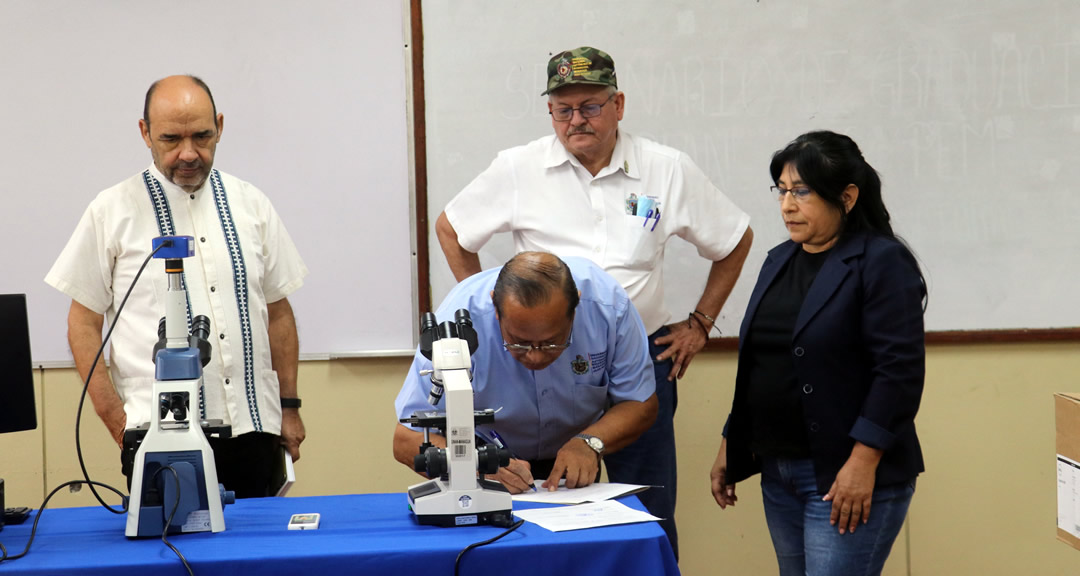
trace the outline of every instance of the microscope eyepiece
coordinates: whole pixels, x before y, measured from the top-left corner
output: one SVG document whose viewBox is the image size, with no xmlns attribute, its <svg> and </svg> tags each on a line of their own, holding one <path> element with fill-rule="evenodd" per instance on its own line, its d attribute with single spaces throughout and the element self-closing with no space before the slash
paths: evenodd
<svg viewBox="0 0 1080 576">
<path fill-rule="evenodd" d="M 457 324 L 450 322 L 444 322 L 438 326 L 438 331 L 439 339 L 446 339 L 457 338 L 458 336 Z"/>
<path fill-rule="evenodd" d="M 419 325 L 420 347 L 421 354 L 430 360 L 432 353 L 433 341 L 437 339 L 437 320 L 435 315 L 430 312 L 426 312 L 421 316 Z"/>
<path fill-rule="evenodd" d="M 196 337 L 201 340 L 208 340 L 210 335 L 210 321 L 206 315 L 197 315 L 192 321 L 191 336 Z"/>
</svg>

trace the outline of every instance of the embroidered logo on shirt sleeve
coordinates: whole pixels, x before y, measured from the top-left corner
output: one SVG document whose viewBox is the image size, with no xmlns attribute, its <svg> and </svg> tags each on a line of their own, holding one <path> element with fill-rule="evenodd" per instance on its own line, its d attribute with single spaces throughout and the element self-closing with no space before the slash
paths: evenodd
<svg viewBox="0 0 1080 576">
<path fill-rule="evenodd" d="M 592 372 L 603 372 L 606 368 L 606 358 L 607 352 L 605 351 L 598 353 L 589 353 L 592 367 Z"/>
</svg>

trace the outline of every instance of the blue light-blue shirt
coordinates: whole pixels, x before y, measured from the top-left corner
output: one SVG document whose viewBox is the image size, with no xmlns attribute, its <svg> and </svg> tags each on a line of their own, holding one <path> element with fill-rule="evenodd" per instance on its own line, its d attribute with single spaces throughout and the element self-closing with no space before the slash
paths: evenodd
<svg viewBox="0 0 1080 576">
<path fill-rule="evenodd" d="M 590 261 L 579 258 L 564 258 L 581 294 L 574 321 L 571 345 L 548 367 L 539 371 L 528 370 L 505 349 L 493 303 L 490 296 L 501 268 L 491 269 L 467 278 L 451 291 L 435 313 L 439 323 L 453 320 L 455 310 L 468 308 L 478 337 L 478 348 L 472 356 L 473 370 L 474 407 L 500 409 L 494 425 L 479 427 L 482 437 L 488 429 L 494 428 L 519 458 L 528 460 L 553 458 L 564 443 L 601 418 L 607 405 L 627 401 L 645 402 L 655 393 L 655 379 L 643 323 L 622 287 L 609 275 Z M 429 376 L 420 376 L 419 371 L 433 367 L 418 351 L 394 406 L 399 418 L 409 417 L 413 412 L 433 409 L 427 400 L 431 385 Z M 445 410 L 445 399 L 435 409 Z"/>
</svg>

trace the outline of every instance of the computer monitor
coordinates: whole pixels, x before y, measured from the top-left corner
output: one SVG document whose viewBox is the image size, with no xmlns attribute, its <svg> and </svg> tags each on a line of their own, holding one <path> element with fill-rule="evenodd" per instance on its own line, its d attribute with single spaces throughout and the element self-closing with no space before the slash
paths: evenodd
<svg viewBox="0 0 1080 576">
<path fill-rule="evenodd" d="M 24 294 L 0 294 L 0 433 L 14 432 L 35 429 L 37 426 L 29 332 L 26 298 Z"/>
</svg>

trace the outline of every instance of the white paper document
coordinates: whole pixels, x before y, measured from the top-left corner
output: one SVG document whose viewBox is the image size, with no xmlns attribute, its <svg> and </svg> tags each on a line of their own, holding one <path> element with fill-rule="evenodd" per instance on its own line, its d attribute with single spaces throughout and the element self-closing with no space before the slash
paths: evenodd
<svg viewBox="0 0 1080 576">
<path fill-rule="evenodd" d="M 296 480 L 294 463 L 290 453 L 285 449 L 281 449 L 282 455 L 281 459 L 277 464 L 277 468 L 274 473 L 275 479 L 275 485 L 279 487 L 275 495 L 279 497 L 284 497 Z"/>
<path fill-rule="evenodd" d="M 558 489 L 553 493 L 542 487 L 544 480 L 536 480 L 534 484 L 538 490 L 514 495 L 513 501 L 550 503 L 557 504 L 579 504 L 587 502 L 598 502 L 640 492 L 650 487 L 647 486 L 617 483 L 595 483 L 585 487 L 570 489 L 566 488 L 564 484 L 565 480 L 561 480 Z"/>
<path fill-rule="evenodd" d="M 1060 529 L 1064 530 L 1075 537 L 1080 537 L 1080 464 L 1060 454 L 1057 454 L 1057 465 L 1058 501 L 1057 524 Z"/>
<path fill-rule="evenodd" d="M 569 506 L 523 510 L 514 510 L 513 515 L 538 525 L 553 532 L 574 530 L 614 525 L 661 520 L 651 514 L 633 509 L 617 501 L 608 500 L 600 502 Z"/>
</svg>

